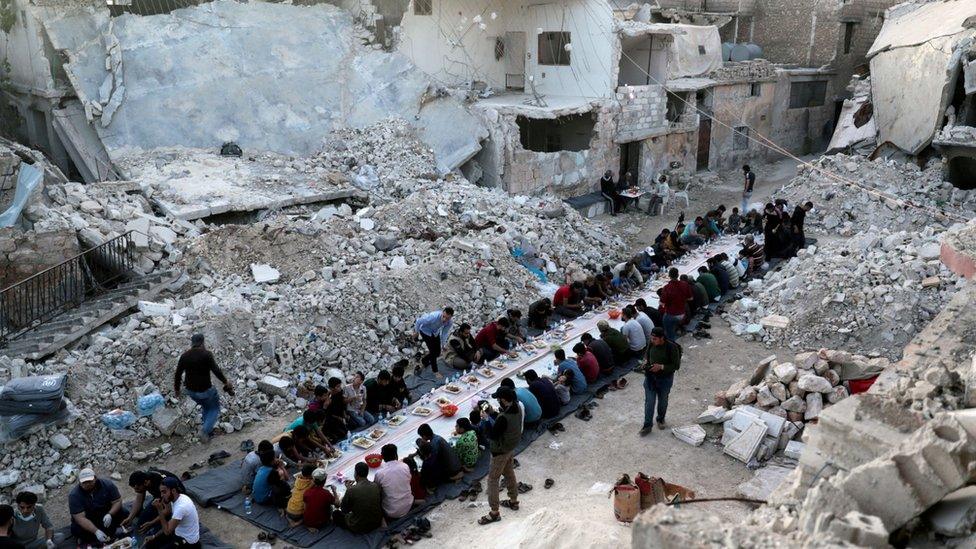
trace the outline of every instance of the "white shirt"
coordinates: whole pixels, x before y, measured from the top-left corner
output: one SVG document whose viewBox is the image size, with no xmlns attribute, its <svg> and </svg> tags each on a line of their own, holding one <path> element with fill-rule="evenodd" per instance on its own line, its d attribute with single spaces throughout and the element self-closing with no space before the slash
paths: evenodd
<svg viewBox="0 0 976 549">
<path fill-rule="evenodd" d="M 366 391 L 365 384 L 360 384 L 359 388 L 357 389 L 350 383 L 343 387 L 343 395 L 347 400 L 347 404 L 350 410 L 360 413 L 364 410 L 366 399 Z M 354 402 L 348 402 L 352 399 L 356 399 L 358 396 L 358 400 Z"/>
<path fill-rule="evenodd" d="M 624 278 L 631 278 L 641 285 L 644 281 L 643 276 L 636 267 L 632 267 L 629 271 L 624 271 L 627 262 L 621 262 L 612 269 L 613 276 Z"/>
<path fill-rule="evenodd" d="M 374 482 L 380 486 L 382 494 L 382 507 L 385 514 L 391 518 L 398 518 L 407 514 L 410 510 L 414 500 L 411 488 L 411 473 L 407 464 L 401 461 L 383 462 L 382 466 L 374 475 Z"/>
<path fill-rule="evenodd" d="M 197 543 L 200 539 L 199 519 L 195 506 L 189 496 L 182 494 L 172 503 L 172 518 L 178 520 L 179 522 L 174 531 L 175 535 L 192 544 Z"/>
<path fill-rule="evenodd" d="M 639 350 L 646 347 L 646 338 L 644 334 L 644 330 L 640 323 L 635 319 L 628 319 L 622 327 L 621 331 L 628 341 L 631 350 Z"/>
<path fill-rule="evenodd" d="M 637 311 L 637 315 L 636 320 L 641 326 L 644 332 L 645 338 L 648 342 L 650 340 L 652 329 L 653 331 L 654 325 L 652 319 L 645 313 L 641 311 Z"/>
</svg>

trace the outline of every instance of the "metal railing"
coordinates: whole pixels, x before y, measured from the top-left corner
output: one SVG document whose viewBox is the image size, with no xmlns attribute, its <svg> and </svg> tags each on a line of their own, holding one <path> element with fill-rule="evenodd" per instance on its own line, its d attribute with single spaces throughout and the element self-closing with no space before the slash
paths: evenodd
<svg viewBox="0 0 976 549">
<path fill-rule="evenodd" d="M 133 263 L 131 233 L 127 232 L 10 286 L 0 291 L 0 346 L 49 321 L 64 312 L 103 292 L 111 285 L 129 277 Z"/>
</svg>

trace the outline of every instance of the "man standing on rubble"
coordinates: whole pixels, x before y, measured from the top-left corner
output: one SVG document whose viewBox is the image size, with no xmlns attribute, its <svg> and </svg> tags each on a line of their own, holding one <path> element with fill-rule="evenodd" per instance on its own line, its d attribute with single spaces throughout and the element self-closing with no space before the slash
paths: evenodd
<svg viewBox="0 0 976 549">
<path fill-rule="evenodd" d="M 639 433 L 641 437 L 651 434 L 656 406 L 656 422 L 659 429 L 666 428 L 665 417 L 667 410 L 669 393 L 673 384 L 674 373 L 679 369 L 682 352 L 681 346 L 675 342 L 665 337 L 665 331 L 657 326 L 652 332 L 650 344 L 646 350 L 644 369 L 645 376 L 644 385 L 645 396 L 644 419 L 642 428 Z"/>
<path fill-rule="evenodd" d="M 741 209 L 742 214 L 745 215 L 748 211 L 748 206 L 751 199 L 756 177 L 754 172 L 752 172 L 749 165 L 744 165 L 743 168 L 744 183 L 742 196 Z"/>
<path fill-rule="evenodd" d="M 415 322 L 415 330 L 426 346 L 428 351 L 421 359 L 421 365 L 415 368 L 415 374 L 419 375 L 423 366 L 428 366 L 439 380 L 442 376 L 438 372 L 437 360 L 442 350 L 446 350 L 451 332 L 454 309 L 446 306 L 443 310 L 430 312 L 419 317 Z"/>
<path fill-rule="evenodd" d="M 209 441 L 219 416 L 220 408 L 220 400 L 216 389 L 211 382 L 211 373 L 222 382 L 224 391 L 229 395 L 234 396 L 233 385 L 228 381 L 215 361 L 213 354 L 204 347 L 204 336 L 198 333 L 191 336 L 191 348 L 181 355 L 176 369 L 174 383 L 174 390 L 176 397 L 180 397 L 182 384 L 185 376 L 185 393 L 202 408 L 202 417 L 201 440 L 205 442 Z"/>
<path fill-rule="evenodd" d="M 795 246 L 797 250 L 804 248 L 806 244 L 805 239 L 804 226 L 806 213 L 813 209 L 813 203 L 808 201 L 801 205 L 797 205 L 794 210 L 791 217 L 791 221 Z"/>
</svg>

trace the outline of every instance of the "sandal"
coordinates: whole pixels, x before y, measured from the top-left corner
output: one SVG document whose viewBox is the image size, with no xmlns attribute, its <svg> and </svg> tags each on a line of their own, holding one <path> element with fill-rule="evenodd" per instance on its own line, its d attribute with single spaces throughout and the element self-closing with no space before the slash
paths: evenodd
<svg viewBox="0 0 976 549">
<path fill-rule="evenodd" d="M 241 442 L 240 447 L 240 451 L 247 453 L 253 451 L 255 448 L 254 440 L 248 439 Z"/>
<path fill-rule="evenodd" d="M 558 431 L 563 432 L 566 430 L 564 426 L 561 422 L 558 422 L 552 425 L 558 429 Z"/>
<path fill-rule="evenodd" d="M 548 477 L 545 481 L 544 485 L 545 489 L 550 489 L 554 484 L 554 480 Z"/>
<path fill-rule="evenodd" d="M 518 460 L 514 458 L 513 459 L 513 468 L 516 468 L 520 467 L 520 464 Z"/>
<path fill-rule="evenodd" d="M 516 500 L 514 503 L 511 499 L 506 499 L 499 502 L 501 506 L 515 511 L 519 510 L 519 504 Z"/>
<path fill-rule="evenodd" d="M 620 390 L 624 389 L 627 386 L 628 382 L 626 378 L 621 378 L 617 380 L 616 385 L 617 389 Z"/>
<path fill-rule="evenodd" d="M 470 490 L 466 489 L 460 492 L 458 499 L 462 502 L 467 500 L 470 494 Z"/>
<path fill-rule="evenodd" d="M 489 513 L 489 514 L 481 517 L 478 521 L 478 525 L 486 525 L 492 523 L 497 522 L 501 520 L 500 514 L 493 513 Z"/>
<path fill-rule="evenodd" d="M 518 482 L 518 484 L 517 488 L 519 493 L 523 494 L 528 492 L 532 490 L 533 488 L 532 486 L 522 482 Z"/>
</svg>

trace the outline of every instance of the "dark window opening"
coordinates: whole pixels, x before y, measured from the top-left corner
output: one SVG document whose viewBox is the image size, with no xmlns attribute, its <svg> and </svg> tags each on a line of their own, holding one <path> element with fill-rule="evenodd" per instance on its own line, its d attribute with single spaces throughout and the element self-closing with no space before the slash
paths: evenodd
<svg viewBox="0 0 976 549">
<path fill-rule="evenodd" d="M 793 109 L 823 106 L 825 102 L 827 81 L 805 81 L 803 82 L 791 82 L 790 91 L 790 99 L 789 108 Z"/>
<path fill-rule="evenodd" d="M 850 22 L 845 23 L 844 42 L 844 46 L 843 50 L 844 54 L 851 54 L 852 46 L 856 23 Z"/>
<path fill-rule="evenodd" d="M 702 45 L 698 45 L 698 51 L 699 55 L 706 55 L 706 48 Z"/>
<path fill-rule="evenodd" d="M 678 122 L 681 117 L 685 112 L 688 98 L 688 92 L 668 92 L 667 97 L 666 120 L 672 123 Z"/>
<path fill-rule="evenodd" d="M 957 156 L 948 161 L 946 177 L 949 182 L 959 189 L 968 190 L 976 189 L 976 158 L 961 156 Z"/>
<path fill-rule="evenodd" d="M 432 15 L 432 0 L 414 0 L 414 15 L 423 16 L 427 16 Z"/>
<path fill-rule="evenodd" d="M 505 41 L 503 37 L 498 37 L 495 39 L 494 52 L 494 56 L 496 60 L 500 60 L 504 58 L 505 52 Z"/>
<path fill-rule="evenodd" d="M 566 50 L 565 46 L 571 43 L 571 32 L 544 32 L 538 35 L 538 48 L 537 57 L 539 65 L 570 65 L 570 52 Z"/>
<path fill-rule="evenodd" d="M 950 103 L 955 111 L 955 118 L 954 125 L 972 126 L 976 126 L 976 95 L 967 95 L 965 88 L 965 80 L 960 72 L 956 79 L 956 86 Z M 943 125 L 949 121 L 946 120 Z"/>
<path fill-rule="evenodd" d="M 524 149 L 539 152 L 581 151 L 589 149 L 594 134 L 595 118 L 590 112 L 585 114 L 564 116 L 554 119 L 536 119 L 519 116 L 516 120 L 519 130 L 521 144 Z"/>
<path fill-rule="evenodd" d="M 753 82 L 750 86 L 750 97 L 761 97 L 761 83 Z"/>
<path fill-rule="evenodd" d="M 748 150 L 749 146 L 749 127 L 745 126 L 740 126 L 735 128 L 735 132 L 733 135 L 733 150 Z"/>
</svg>

